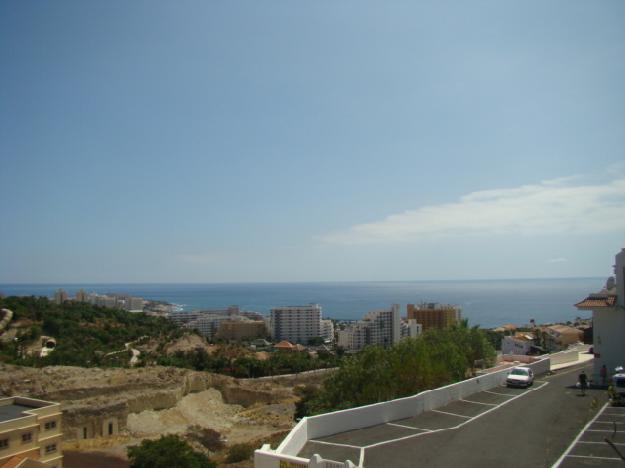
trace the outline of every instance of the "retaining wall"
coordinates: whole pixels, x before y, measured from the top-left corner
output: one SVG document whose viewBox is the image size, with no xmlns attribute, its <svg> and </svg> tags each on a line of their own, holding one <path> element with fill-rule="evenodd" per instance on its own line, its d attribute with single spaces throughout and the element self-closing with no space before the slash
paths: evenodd
<svg viewBox="0 0 625 468">
<path fill-rule="evenodd" d="M 579 360 L 579 353 L 588 352 L 590 345 L 581 345 L 572 349 L 551 354 L 550 357 L 551 361 L 551 365 L 556 365 Z"/>
</svg>

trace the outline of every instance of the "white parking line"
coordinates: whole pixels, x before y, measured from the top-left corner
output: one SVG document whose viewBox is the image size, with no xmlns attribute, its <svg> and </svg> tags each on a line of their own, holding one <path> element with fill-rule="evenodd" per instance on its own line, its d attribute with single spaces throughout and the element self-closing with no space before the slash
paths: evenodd
<svg viewBox="0 0 625 468">
<path fill-rule="evenodd" d="M 366 449 L 362 448 L 360 449 L 360 453 L 358 467 L 363 467 L 364 460 L 365 450 Z"/>
<path fill-rule="evenodd" d="M 331 442 L 323 441 L 312 439 L 311 439 L 307 442 L 310 442 L 327 445 L 336 446 L 347 447 L 357 449 L 361 449 L 362 447 L 363 446 L 358 446 L 346 444 Z"/>
<path fill-rule="evenodd" d="M 625 433 L 625 431 L 618 431 L 620 430 L 615 431 L 611 429 L 587 429 L 586 432 L 612 432 L 621 433 Z"/>
<path fill-rule="evenodd" d="M 606 442 L 602 441 L 601 442 L 597 441 L 578 441 L 578 444 L 595 444 L 606 445 Z M 625 443 L 620 443 L 612 442 L 613 445 L 621 445 L 625 446 Z"/>
<path fill-rule="evenodd" d="M 500 393 L 487 390 L 483 390 L 483 392 L 492 394 L 497 395 L 509 397 L 512 397 L 516 395 L 514 394 L 512 394 Z"/>
<path fill-rule="evenodd" d="M 552 468 L 556 468 L 560 466 L 565 458 L 566 458 L 577 443 L 583 434 L 587 431 L 591 424 L 595 422 L 605 409 L 609 405 L 606 403 L 597 413 L 584 427 L 578 434 L 566 450 L 562 455 L 552 466 Z"/>
<path fill-rule="evenodd" d="M 487 403 L 473 401 L 471 400 L 462 399 L 458 401 L 461 401 L 476 404 L 488 406 L 498 406 L 497 404 Z"/>
<path fill-rule="evenodd" d="M 448 415 L 455 416 L 467 419 L 472 419 L 472 417 L 458 414 L 449 412 L 433 409 L 429 411 L 431 411 L 439 413 Z"/>
<path fill-rule="evenodd" d="M 389 423 L 384 423 L 388 425 L 400 427 L 413 430 L 416 430 L 430 432 L 432 431 L 430 429 L 426 429 L 418 428 L 410 426 L 394 423 L 393 423 L 387 422 Z"/>
<path fill-rule="evenodd" d="M 600 421 L 598 420 L 594 422 L 598 423 L 611 424 L 616 424 L 620 425 L 625 424 L 625 422 L 609 421 Z"/>
<path fill-rule="evenodd" d="M 578 455 L 567 455 L 568 458 L 575 458 L 592 459 L 609 460 L 622 461 L 620 458 L 610 457 L 590 456 Z"/>
</svg>

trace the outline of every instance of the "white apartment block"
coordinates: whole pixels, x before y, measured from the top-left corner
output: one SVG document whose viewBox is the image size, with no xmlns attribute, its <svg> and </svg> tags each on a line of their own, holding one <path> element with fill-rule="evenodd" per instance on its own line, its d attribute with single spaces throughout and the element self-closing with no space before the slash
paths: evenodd
<svg viewBox="0 0 625 468">
<path fill-rule="evenodd" d="M 366 346 L 374 345 L 388 347 L 399 342 L 402 336 L 400 312 L 400 306 L 397 304 L 393 304 L 390 309 L 375 310 L 367 313 L 363 319 L 338 332 L 338 345 L 348 351 L 358 351 L 362 349 Z M 419 328 L 415 322 L 413 327 L 415 334 Z"/>
<path fill-rule="evenodd" d="M 334 342 L 334 325 L 332 320 L 326 319 L 322 319 L 320 325 L 320 335 L 325 341 L 329 341 Z"/>
<path fill-rule="evenodd" d="M 310 339 L 321 336 L 321 318 L 322 310 L 320 305 L 316 304 L 311 304 L 306 306 L 293 306 L 279 307 L 271 309 L 270 328 L 272 338 L 276 341 L 286 340 L 292 343 L 298 343 L 306 345 Z"/>
<path fill-rule="evenodd" d="M 401 325 L 401 339 L 408 338 L 414 338 L 418 336 L 422 333 L 422 325 L 418 323 L 416 319 L 409 319 L 405 320 L 402 320 Z"/>
</svg>

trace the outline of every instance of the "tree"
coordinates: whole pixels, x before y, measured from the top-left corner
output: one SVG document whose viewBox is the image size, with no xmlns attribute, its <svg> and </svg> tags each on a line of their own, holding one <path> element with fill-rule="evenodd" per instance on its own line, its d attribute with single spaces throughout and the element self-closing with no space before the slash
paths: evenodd
<svg viewBox="0 0 625 468">
<path fill-rule="evenodd" d="M 186 442 L 176 435 L 166 435 L 157 440 L 144 440 L 140 445 L 129 447 L 127 450 L 131 468 L 168 468 L 172 467 L 183 468 L 215 468 L 216 464 L 212 462 L 203 454 L 194 451 Z"/>
</svg>

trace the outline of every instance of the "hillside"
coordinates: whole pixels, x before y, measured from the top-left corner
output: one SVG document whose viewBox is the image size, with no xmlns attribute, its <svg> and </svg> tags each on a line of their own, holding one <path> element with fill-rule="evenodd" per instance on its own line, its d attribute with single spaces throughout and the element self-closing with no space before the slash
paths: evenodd
<svg viewBox="0 0 625 468">
<path fill-rule="evenodd" d="M 115 309 L 108 309 L 85 303 L 67 301 L 60 306 L 44 297 L 30 297 L 12 297 L 0 298 L 0 307 L 13 311 L 13 316 L 6 329 L 0 337 L 0 362 L 30 366 L 41 367 L 52 365 L 72 365 L 86 367 L 102 366 L 113 367 L 129 365 L 130 352 L 125 345 L 140 339 L 150 339 L 158 342 L 167 343 L 181 336 L 184 332 L 166 319 Z M 56 343 L 55 350 L 44 357 L 40 356 L 41 336 L 52 338 Z"/>
</svg>

